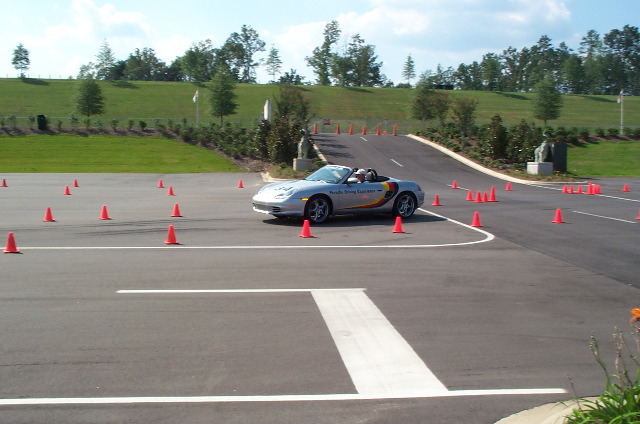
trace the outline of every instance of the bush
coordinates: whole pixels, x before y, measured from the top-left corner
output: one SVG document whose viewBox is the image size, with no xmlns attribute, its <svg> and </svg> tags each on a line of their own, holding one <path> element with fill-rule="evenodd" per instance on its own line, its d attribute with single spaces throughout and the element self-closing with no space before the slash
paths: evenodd
<svg viewBox="0 0 640 424">
<path fill-rule="evenodd" d="M 611 127 L 607 129 L 607 136 L 613 138 L 614 138 L 618 137 L 619 133 L 619 129 L 614 127 Z"/>
<path fill-rule="evenodd" d="M 112 119 L 111 124 L 112 128 L 114 132 L 118 130 L 117 129 L 119 121 L 116 119 Z"/>
<path fill-rule="evenodd" d="M 139 125 L 141 132 L 144 132 L 147 126 L 147 125 L 146 121 L 142 120 L 140 120 L 139 123 Z"/>
<path fill-rule="evenodd" d="M 636 140 L 640 140 L 640 127 L 638 127 L 634 129 L 632 134 L 632 138 Z"/>
<path fill-rule="evenodd" d="M 596 137 L 603 138 L 605 137 L 605 133 L 604 129 L 600 128 L 596 128 L 594 132 L 594 135 L 595 133 Z"/>
<path fill-rule="evenodd" d="M 128 131 L 131 131 L 135 123 L 133 119 L 129 119 L 128 122 L 128 127 L 127 125 Z"/>
</svg>

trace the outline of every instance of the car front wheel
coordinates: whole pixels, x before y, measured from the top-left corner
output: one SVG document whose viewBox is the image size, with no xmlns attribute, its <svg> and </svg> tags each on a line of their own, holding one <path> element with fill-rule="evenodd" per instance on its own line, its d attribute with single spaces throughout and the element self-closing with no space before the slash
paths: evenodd
<svg viewBox="0 0 640 424">
<path fill-rule="evenodd" d="M 331 207 L 329 200 L 323 196 L 315 196 L 308 200 L 306 204 L 305 209 L 304 217 L 314 224 L 319 224 L 325 221 L 330 215 Z"/>
<path fill-rule="evenodd" d="M 394 216 L 399 216 L 403 218 L 407 218 L 412 216 L 416 209 L 416 199 L 412 194 L 408 192 L 404 192 L 399 195 L 396 199 L 394 205 L 393 212 Z"/>
</svg>

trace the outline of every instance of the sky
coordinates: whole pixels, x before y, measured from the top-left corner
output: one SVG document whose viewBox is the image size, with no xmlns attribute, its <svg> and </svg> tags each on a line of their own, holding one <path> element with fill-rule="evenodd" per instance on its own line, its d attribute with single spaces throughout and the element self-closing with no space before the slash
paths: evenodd
<svg viewBox="0 0 640 424">
<path fill-rule="evenodd" d="M 602 35 L 626 25 L 638 26 L 640 22 L 640 0 L 295 0 L 243 1 L 239 3 L 217 0 L 170 0 L 31 0 L 14 2 L 3 7 L 0 16 L 0 77 L 16 77 L 18 73 L 11 63 L 14 50 L 21 42 L 28 51 L 31 62 L 28 76 L 35 78 L 65 78 L 77 76 L 80 66 L 95 60 L 102 44 L 106 40 L 118 60 L 124 60 L 137 48 L 151 47 L 160 59 L 169 64 L 194 44 L 210 38 L 214 46 L 220 47 L 232 32 L 239 32 L 243 24 L 253 28 L 266 44 L 266 52 L 255 54 L 255 59 L 266 58 L 269 49 L 275 46 L 282 61 L 282 72 L 294 69 L 310 83 L 316 78 L 304 59 L 322 42 L 325 25 L 332 20 L 338 21 L 342 33 L 341 48 L 356 33 L 374 47 L 384 75 L 395 83 L 404 82 L 402 70 L 409 54 L 413 59 L 417 75 L 440 66 L 456 68 L 462 63 L 481 62 L 483 55 L 490 52 L 499 54 L 510 46 L 520 49 L 534 45 L 543 34 L 550 37 L 555 47 L 562 41 L 575 50 L 589 30 L 595 30 Z M 262 65 L 258 70 L 258 83 L 265 83 L 271 79 Z"/>
</svg>

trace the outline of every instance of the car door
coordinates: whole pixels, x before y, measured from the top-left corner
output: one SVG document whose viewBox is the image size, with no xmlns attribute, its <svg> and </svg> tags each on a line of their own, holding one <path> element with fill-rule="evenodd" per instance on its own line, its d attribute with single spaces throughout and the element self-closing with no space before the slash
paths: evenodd
<svg viewBox="0 0 640 424">
<path fill-rule="evenodd" d="M 385 203 L 384 200 L 387 189 L 382 183 L 374 182 L 364 182 L 362 183 L 349 183 L 343 184 L 343 188 L 334 203 L 334 206 L 341 210 L 350 211 L 355 211 L 359 209 L 367 209 L 376 208 Z"/>
</svg>

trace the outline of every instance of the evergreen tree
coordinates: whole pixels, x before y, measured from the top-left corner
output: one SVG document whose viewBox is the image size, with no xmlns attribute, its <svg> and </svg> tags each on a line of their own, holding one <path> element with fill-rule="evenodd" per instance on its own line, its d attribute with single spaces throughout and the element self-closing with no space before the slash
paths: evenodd
<svg viewBox="0 0 640 424">
<path fill-rule="evenodd" d="M 415 64 L 412 58 L 411 54 L 409 54 L 404 65 L 402 73 L 402 77 L 406 79 L 409 85 L 410 87 L 411 85 L 411 80 L 416 77 L 415 68 Z"/>
<path fill-rule="evenodd" d="M 12 64 L 16 70 L 20 71 L 20 78 L 25 78 L 25 72 L 28 71 L 30 65 L 29 52 L 21 42 L 14 50 L 13 53 Z"/>
<path fill-rule="evenodd" d="M 95 64 L 95 68 L 96 72 L 95 77 L 98 79 L 111 80 L 115 79 L 115 69 L 117 62 L 114 55 L 112 50 L 109 45 L 106 39 L 105 39 L 96 57 L 97 60 Z"/>
<path fill-rule="evenodd" d="M 78 89 L 76 100 L 76 112 L 89 118 L 94 115 L 99 115 L 103 113 L 105 108 L 104 99 L 101 88 L 97 81 L 91 77 L 89 77 L 81 80 Z"/>
<path fill-rule="evenodd" d="M 341 31 L 338 22 L 334 20 L 330 22 L 325 26 L 324 33 L 324 40 L 322 45 L 314 49 L 312 54 L 313 55 L 305 58 L 308 64 L 313 70 L 317 77 L 317 83 L 320 85 L 326 86 L 331 84 L 331 69 L 334 58 L 333 46 L 336 44 L 340 37 Z"/>
<path fill-rule="evenodd" d="M 533 114 L 535 118 L 543 121 L 545 126 L 547 125 L 547 121 L 556 119 L 560 116 L 560 112 L 562 105 L 562 98 L 556 87 L 555 82 L 551 76 L 547 76 L 535 86 L 534 90 L 535 96 L 533 104 Z"/>
<path fill-rule="evenodd" d="M 279 51 L 273 45 L 270 50 L 267 58 L 265 62 L 265 66 L 268 74 L 272 76 L 272 82 L 276 82 L 276 75 L 281 73 L 282 62 L 279 56 Z"/>
<path fill-rule="evenodd" d="M 220 118 L 220 124 L 222 127 L 224 116 L 235 114 L 238 105 L 236 101 L 237 96 L 234 92 L 235 84 L 234 78 L 227 69 L 223 68 L 217 70 L 211 81 L 208 85 L 209 95 L 209 99 L 211 107 L 211 112 L 213 116 Z"/>
</svg>

